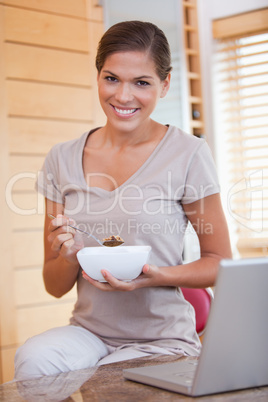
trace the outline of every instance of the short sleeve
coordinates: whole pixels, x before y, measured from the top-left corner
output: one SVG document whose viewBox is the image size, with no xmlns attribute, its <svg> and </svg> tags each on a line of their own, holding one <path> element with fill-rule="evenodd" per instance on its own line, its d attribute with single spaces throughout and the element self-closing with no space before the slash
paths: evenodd
<svg viewBox="0 0 268 402">
<path fill-rule="evenodd" d="M 36 182 L 36 190 L 47 198 L 57 203 L 64 204 L 63 196 L 61 192 L 61 188 L 59 178 L 59 171 L 58 167 L 59 165 L 57 155 L 57 147 L 53 147 L 47 155 L 41 170 L 40 170 L 38 174 L 38 178 Z"/>
<path fill-rule="evenodd" d="M 220 192 L 220 187 L 216 170 L 216 167 L 209 147 L 207 143 L 203 141 L 194 154 L 187 173 L 184 194 L 181 201 L 184 204 L 188 204 L 213 194 Z"/>
</svg>

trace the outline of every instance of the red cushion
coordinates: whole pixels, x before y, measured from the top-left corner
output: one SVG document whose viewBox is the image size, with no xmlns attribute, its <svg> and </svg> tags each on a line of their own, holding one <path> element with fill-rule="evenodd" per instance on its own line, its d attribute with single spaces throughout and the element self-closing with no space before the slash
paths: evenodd
<svg viewBox="0 0 268 402">
<path fill-rule="evenodd" d="M 196 329 L 197 333 L 201 333 L 204 329 L 207 322 L 211 304 L 211 298 L 206 289 L 181 288 L 181 289 L 186 300 L 190 302 L 193 306 L 195 310 L 196 316 Z"/>
</svg>

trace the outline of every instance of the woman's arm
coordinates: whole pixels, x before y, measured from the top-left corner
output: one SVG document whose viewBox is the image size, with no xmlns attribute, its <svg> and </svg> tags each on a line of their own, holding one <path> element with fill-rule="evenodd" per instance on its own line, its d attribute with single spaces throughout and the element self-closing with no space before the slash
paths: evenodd
<svg viewBox="0 0 268 402">
<path fill-rule="evenodd" d="M 219 261 L 224 258 L 231 258 L 232 256 L 229 235 L 226 220 L 223 211 L 219 194 L 215 194 L 204 198 L 193 203 L 189 204 L 183 206 L 185 213 L 192 224 L 199 238 L 201 255 L 199 260 L 184 265 L 161 267 L 146 264 L 143 268 L 143 274 L 136 279 L 128 283 L 116 280 L 107 271 L 103 270 L 102 272 L 109 284 L 96 282 L 91 279 L 83 272 L 83 276 L 91 283 L 100 289 L 109 291 L 116 290 L 128 291 L 143 287 L 160 286 L 171 286 L 180 287 L 203 288 L 214 285 L 217 276 Z"/>
<path fill-rule="evenodd" d="M 183 205 L 184 210 L 194 229 L 198 237 L 200 245 L 200 259 L 190 263 L 178 266 L 173 269 L 176 273 L 172 272 L 172 267 L 164 268 L 165 274 L 165 280 L 166 284 L 171 285 L 174 280 L 177 285 L 184 287 L 202 288 L 214 285 L 217 276 L 219 263 L 222 258 L 232 258 L 232 254 L 228 229 L 219 194 L 214 194 L 190 204 Z"/>
<path fill-rule="evenodd" d="M 46 289 L 50 294 L 56 297 L 60 297 L 72 289 L 76 281 L 79 270 L 79 264 L 76 257 L 76 253 L 83 247 L 83 243 L 74 240 L 75 231 L 71 228 L 67 226 L 69 220 L 65 217 L 63 215 L 64 208 L 62 204 L 58 204 L 47 199 L 46 200 L 46 212 L 44 234 L 44 256 L 43 277 Z M 50 214 L 58 218 L 51 220 L 47 215 Z"/>
</svg>

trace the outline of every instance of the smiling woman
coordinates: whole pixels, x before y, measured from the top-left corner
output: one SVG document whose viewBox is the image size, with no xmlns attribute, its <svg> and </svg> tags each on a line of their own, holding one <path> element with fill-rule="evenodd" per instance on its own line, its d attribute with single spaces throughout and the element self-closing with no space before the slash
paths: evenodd
<svg viewBox="0 0 268 402">
<path fill-rule="evenodd" d="M 98 72 L 98 83 L 100 103 L 107 116 L 110 131 L 113 127 L 110 123 L 109 119 L 113 118 L 117 123 L 117 130 L 123 122 L 122 129 L 130 131 L 139 126 L 139 131 L 144 133 L 152 112 L 153 112 L 160 97 L 164 97 L 169 89 L 171 65 L 171 57 L 169 48 L 166 44 L 166 39 L 163 33 L 159 28 L 156 32 L 153 24 L 147 23 L 146 29 L 142 29 L 143 23 L 136 21 L 129 21 L 127 26 L 121 23 L 115 25 L 108 30 L 103 36 L 98 48 L 98 52 L 96 58 L 96 65 Z M 130 30 L 132 35 L 129 37 Z M 118 33 L 120 28 L 120 36 Z"/>
<path fill-rule="evenodd" d="M 56 297 L 62 297 L 77 283 L 78 297 L 68 326 L 53 329 L 29 339 L 17 352 L 15 360 L 16 379 L 24 379 L 41 375 L 48 375 L 156 353 L 198 356 L 201 345 L 196 330 L 194 308 L 184 299 L 180 287 L 206 287 L 214 284 L 220 259 L 231 256 L 228 232 L 220 201 L 218 180 L 210 151 L 204 140 L 188 135 L 175 126 L 160 124 L 150 117 L 160 98 L 165 96 L 169 89 L 171 68 L 169 45 L 163 32 L 155 24 L 138 21 L 127 21 L 116 24 L 105 33 L 99 44 L 97 58 L 99 100 L 106 116 L 106 124 L 83 134 L 80 138 L 58 144 L 51 149 L 46 158 L 37 188 L 45 196 L 47 213 L 57 217 L 52 220 L 45 218 L 45 253 L 43 276 L 47 291 Z M 93 246 L 90 239 L 83 240 L 76 231 L 69 227 L 72 219 L 78 225 L 100 229 L 98 236 L 104 238 L 111 235 L 110 227 L 118 228 L 126 246 L 150 246 L 150 257 L 137 278 L 127 282 L 115 278 L 104 265 L 99 267 L 105 282 L 94 280 L 83 272 L 76 255 L 85 246 Z M 192 223 L 200 242 L 201 258 L 188 264 L 182 264 L 184 238 L 188 220 Z"/>
</svg>

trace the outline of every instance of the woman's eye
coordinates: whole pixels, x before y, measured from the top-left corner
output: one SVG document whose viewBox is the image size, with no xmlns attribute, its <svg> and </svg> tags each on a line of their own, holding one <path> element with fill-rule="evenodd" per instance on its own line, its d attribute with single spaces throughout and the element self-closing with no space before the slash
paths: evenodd
<svg viewBox="0 0 268 402">
<path fill-rule="evenodd" d="M 148 82 L 140 80 L 140 81 L 137 82 L 137 85 L 140 86 L 149 86 L 150 84 Z"/>
<path fill-rule="evenodd" d="M 110 82 L 117 82 L 117 79 L 115 77 L 111 76 L 109 76 L 105 77 L 106 80 Z"/>
</svg>

